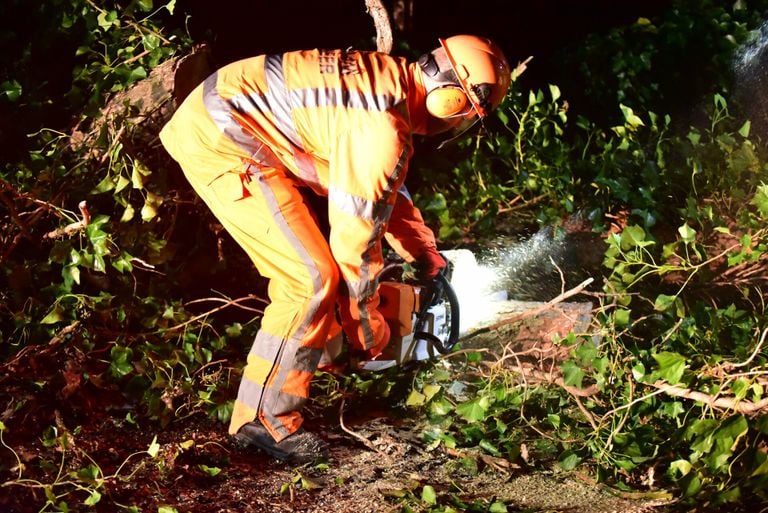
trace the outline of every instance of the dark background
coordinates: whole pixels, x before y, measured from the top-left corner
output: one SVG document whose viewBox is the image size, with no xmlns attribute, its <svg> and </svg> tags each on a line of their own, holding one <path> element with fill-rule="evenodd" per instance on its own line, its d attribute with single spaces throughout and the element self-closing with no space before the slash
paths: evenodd
<svg viewBox="0 0 768 513">
<path fill-rule="evenodd" d="M 653 18 L 670 4 L 670 0 L 482 0 L 460 1 L 416 0 L 404 32 L 395 31 L 395 55 L 415 56 L 434 47 L 438 38 L 466 32 L 489 37 L 501 46 L 512 66 L 532 55 L 533 60 L 520 83 L 521 87 L 536 88 L 546 84 L 558 84 L 568 95 L 569 70 L 560 65 L 558 53 L 575 45 L 588 34 L 631 23 L 641 16 Z M 375 25 L 365 6 L 365 0 L 304 0 L 282 1 L 226 0 L 179 0 L 173 15 L 165 14 L 168 28 L 188 29 L 196 42 L 210 44 L 215 66 L 251 55 L 317 47 L 375 49 Z M 21 82 L 26 95 L 14 103 L 0 97 L 0 163 L 16 162 L 25 156 L 30 144 L 27 134 L 49 127 L 66 131 L 80 113 L 77 106 L 67 105 L 64 96 L 70 88 L 73 70 L 77 63 L 75 52 L 81 40 L 76 27 L 67 32 L 60 31 L 60 8 L 54 3 L 31 3 L 24 0 L 6 0 L 0 6 L 0 82 L 15 79 Z"/>
<path fill-rule="evenodd" d="M 404 54 L 398 44 L 407 41 L 412 49 L 418 52 L 431 49 L 440 37 L 466 33 L 490 37 L 501 46 L 512 65 L 532 55 L 534 60 L 530 69 L 529 81 L 554 83 L 558 73 L 556 53 L 573 45 L 589 33 L 603 31 L 615 26 L 631 23 L 641 16 L 650 18 L 660 13 L 670 4 L 669 0 L 467 0 L 463 1 L 415 0 L 413 14 L 404 32 L 395 32 L 395 53 Z M 208 0 L 194 0 L 186 4 L 191 17 L 189 25 L 192 36 L 197 40 L 211 43 L 220 64 L 251 55 L 317 47 L 375 49 L 375 28 L 372 18 L 366 11 L 364 0 L 355 0 L 258 2 L 243 0 L 216 2 Z"/>
</svg>

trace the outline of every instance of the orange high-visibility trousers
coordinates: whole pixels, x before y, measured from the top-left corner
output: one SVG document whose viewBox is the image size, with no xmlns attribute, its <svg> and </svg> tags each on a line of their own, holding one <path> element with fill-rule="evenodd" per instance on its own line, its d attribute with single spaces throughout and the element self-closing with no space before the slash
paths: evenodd
<svg viewBox="0 0 768 513">
<path fill-rule="evenodd" d="M 246 423 L 258 418 L 277 441 L 297 430 L 313 373 L 328 339 L 342 334 L 334 315 L 336 305 L 347 338 L 362 351 L 376 347 L 387 339 L 387 325 L 379 311 L 375 277 L 383 267 L 382 240 L 390 225 L 389 241 L 410 262 L 428 247 L 434 249 L 434 239 L 410 200 L 397 192 L 403 185 L 412 149 L 410 100 L 415 102 L 423 91 L 405 60 L 375 53 L 312 50 L 244 59 L 222 67 L 191 92 L 159 135 L 164 146 L 181 166 L 189 182 L 269 282 L 270 301 L 246 364 L 229 431 L 234 434 Z M 303 197 L 305 193 L 327 197 L 330 234 L 325 239 Z M 394 211 L 401 221 L 389 222 Z"/>
<path fill-rule="evenodd" d="M 195 190 L 230 234 L 246 252 L 263 276 L 270 279 L 269 290 L 270 303 L 265 310 L 260 329 L 248 357 L 231 421 L 230 432 L 235 434 L 243 424 L 258 418 L 278 441 L 298 429 L 302 421 L 300 410 L 307 398 L 311 380 L 330 333 L 340 336 L 340 328 L 334 315 L 339 283 L 339 271 L 325 239 L 294 180 L 281 168 L 260 168 L 250 165 L 220 175 L 212 181 L 206 170 L 184 169 L 186 176 Z"/>
</svg>

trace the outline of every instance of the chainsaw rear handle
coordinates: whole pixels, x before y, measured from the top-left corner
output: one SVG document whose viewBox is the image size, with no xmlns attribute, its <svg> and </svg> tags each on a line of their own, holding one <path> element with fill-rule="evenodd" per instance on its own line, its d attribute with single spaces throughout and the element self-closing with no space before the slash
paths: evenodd
<svg viewBox="0 0 768 513">
<path fill-rule="evenodd" d="M 426 302 L 422 306 L 418 314 L 414 334 L 415 339 L 428 340 L 440 354 L 445 355 L 449 353 L 458 341 L 460 332 L 460 322 L 459 303 L 455 292 L 449 281 L 446 268 L 440 271 L 437 276 L 433 279 L 429 286 L 431 293 L 430 301 Z M 448 339 L 444 342 L 438 337 L 424 330 L 430 308 L 440 302 L 444 295 L 450 309 L 450 330 L 448 335 Z"/>
</svg>

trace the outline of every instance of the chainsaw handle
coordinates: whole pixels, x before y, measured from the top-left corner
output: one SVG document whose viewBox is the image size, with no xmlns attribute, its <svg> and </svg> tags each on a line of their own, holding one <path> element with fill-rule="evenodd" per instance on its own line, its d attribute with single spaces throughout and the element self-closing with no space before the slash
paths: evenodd
<svg viewBox="0 0 768 513">
<path fill-rule="evenodd" d="M 444 270 L 441 270 L 431 283 L 431 294 L 430 301 L 423 305 L 417 316 L 416 328 L 414 334 L 414 338 L 421 339 L 426 339 L 430 341 L 434 347 L 440 354 L 445 355 L 449 353 L 458 341 L 460 330 L 460 323 L 459 302 L 455 292 L 448 279 Z M 448 339 L 445 343 L 434 335 L 423 330 L 423 327 L 426 322 L 429 308 L 438 303 L 444 295 L 451 309 L 450 324 L 451 324 Z"/>
</svg>

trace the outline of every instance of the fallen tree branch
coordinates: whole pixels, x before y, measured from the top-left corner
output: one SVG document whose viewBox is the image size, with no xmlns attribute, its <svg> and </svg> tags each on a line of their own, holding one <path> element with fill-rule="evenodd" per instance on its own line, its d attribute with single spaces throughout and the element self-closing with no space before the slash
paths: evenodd
<svg viewBox="0 0 768 513">
<path fill-rule="evenodd" d="M 575 287 L 562 293 L 551 300 L 537 307 L 503 319 L 489 326 L 481 328 L 471 333 L 462 338 L 468 338 L 487 331 L 496 330 L 507 325 L 535 316 L 554 307 L 555 305 L 564 301 L 567 299 L 580 293 L 595 280 L 590 277 Z"/>
<path fill-rule="evenodd" d="M 751 415 L 768 412 L 768 397 L 756 402 L 739 399 L 735 397 L 718 397 L 691 389 L 669 384 L 663 381 L 658 381 L 650 385 L 661 392 L 673 396 L 700 402 L 717 409 L 732 410 L 745 415 Z"/>
<path fill-rule="evenodd" d="M 0 381 L 4 378 L 14 374 L 12 371 L 15 365 L 19 364 L 20 361 L 26 357 L 28 353 L 35 352 L 37 356 L 47 354 L 60 345 L 64 341 L 66 336 L 76 330 L 80 325 L 80 321 L 75 319 L 72 323 L 58 331 L 50 340 L 46 345 L 38 344 L 25 346 L 11 359 L 0 364 L 0 368 L 4 371 L 0 377 Z"/>
<path fill-rule="evenodd" d="M 507 366 L 507 369 L 520 374 L 528 381 L 534 383 L 554 384 L 562 388 L 575 397 L 591 397 L 599 392 L 598 386 L 594 384 L 584 388 L 579 388 L 568 385 L 566 385 L 562 376 L 554 373 L 541 371 L 537 369 L 520 366 Z"/>
</svg>

